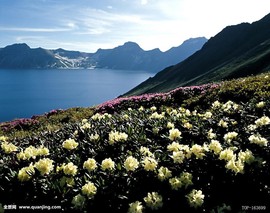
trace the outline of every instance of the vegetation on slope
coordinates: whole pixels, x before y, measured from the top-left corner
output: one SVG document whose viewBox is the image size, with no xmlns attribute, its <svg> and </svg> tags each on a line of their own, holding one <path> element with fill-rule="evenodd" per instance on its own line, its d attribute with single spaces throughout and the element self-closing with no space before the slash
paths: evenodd
<svg viewBox="0 0 270 213">
<path fill-rule="evenodd" d="M 185 60 L 173 66 L 167 68 L 157 73 L 154 77 L 150 78 L 128 92 L 124 95 L 136 95 L 157 92 L 166 92 L 180 86 L 196 85 L 227 80 L 234 78 L 243 77 L 253 74 L 254 75 L 268 71 L 270 66 L 270 32 L 269 28 L 270 20 L 270 13 L 260 20 L 252 23 L 244 23 L 224 28 L 220 33 L 209 39 L 201 49 Z"/>
<path fill-rule="evenodd" d="M 256 210 L 269 210 L 270 189 L 269 185 L 270 169 L 270 148 L 269 144 L 270 134 L 269 128 L 270 124 L 270 74 L 232 80 L 216 84 L 179 88 L 171 92 L 116 99 L 85 111 L 81 111 L 76 115 L 85 114 L 85 120 L 79 115 L 76 119 L 71 112 L 72 119 L 67 115 L 66 122 L 60 122 L 64 112 L 54 112 L 48 119 L 49 125 L 53 117 L 57 123 L 57 129 L 46 128 L 46 118 L 34 117 L 26 122 L 44 119 L 41 127 L 36 125 L 25 126 L 27 134 L 22 134 L 24 125 L 20 131 L 20 138 L 17 137 L 16 130 L 4 125 L 2 129 L 0 156 L 0 202 L 4 209 L 13 204 L 17 207 L 28 205 L 32 206 L 47 205 L 61 206 L 64 211 L 94 212 L 174 212 L 248 212 L 247 206 Z"/>
</svg>

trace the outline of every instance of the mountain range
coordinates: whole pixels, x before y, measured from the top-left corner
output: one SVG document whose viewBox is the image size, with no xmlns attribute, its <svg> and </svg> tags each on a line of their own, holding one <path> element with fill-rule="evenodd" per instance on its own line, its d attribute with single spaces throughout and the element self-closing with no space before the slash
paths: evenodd
<svg viewBox="0 0 270 213">
<path fill-rule="evenodd" d="M 205 43 L 201 49 L 186 59 L 176 65 L 170 66 L 159 72 L 155 76 L 148 79 L 125 94 L 123 96 L 135 95 L 158 92 L 165 92 L 181 86 L 198 85 L 211 82 L 215 82 L 240 77 L 256 74 L 268 71 L 270 70 L 270 14 L 257 21 L 252 23 L 243 23 L 236 25 L 226 27 L 220 32 Z"/>
<path fill-rule="evenodd" d="M 120 69 L 125 70 L 143 70 L 157 72 L 168 66 L 175 64 L 185 59 L 200 49 L 207 40 L 206 38 L 203 37 L 191 38 L 183 42 L 180 46 L 172 48 L 164 52 L 160 51 L 159 49 L 155 49 L 147 51 L 143 50 L 136 42 L 127 42 L 120 46 L 110 49 L 99 49 L 94 53 L 88 53 L 76 51 L 70 51 L 62 49 L 51 50 L 40 48 L 30 48 L 26 43 L 18 44 L 13 44 L 0 49 L 0 68 L 11 69 L 65 69 L 88 68 L 96 67 L 97 68 Z"/>
</svg>

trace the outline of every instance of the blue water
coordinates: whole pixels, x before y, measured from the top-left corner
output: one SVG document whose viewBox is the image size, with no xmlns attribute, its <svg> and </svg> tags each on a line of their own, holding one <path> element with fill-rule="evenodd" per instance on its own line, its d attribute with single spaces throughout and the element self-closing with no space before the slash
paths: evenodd
<svg viewBox="0 0 270 213">
<path fill-rule="evenodd" d="M 55 109 L 65 109 L 73 107 L 87 107 L 96 105 L 115 98 L 131 89 L 151 76 L 153 76 L 153 73 L 142 71 L 113 70 L 105 69 L 98 69 L 54 70 L 10 70 L 0 69 L 0 122 L 12 120 L 18 118 L 29 118 L 34 115 L 40 115 Z"/>
</svg>

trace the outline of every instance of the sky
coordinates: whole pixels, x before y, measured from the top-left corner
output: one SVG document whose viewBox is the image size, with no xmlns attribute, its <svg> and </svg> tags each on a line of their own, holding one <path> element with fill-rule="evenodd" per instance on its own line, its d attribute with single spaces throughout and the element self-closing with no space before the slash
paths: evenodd
<svg viewBox="0 0 270 213">
<path fill-rule="evenodd" d="M 245 22 L 251 23 L 259 20 L 270 12 L 270 0 L 0 0 L 0 47 L 4 47 L 15 43 L 26 43 L 32 48 L 43 47 L 41 48 L 52 49 L 63 48 L 67 50 L 75 50 L 92 53 L 96 52 L 99 48 L 106 49 L 113 48 L 122 45 L 129 40 L 138 43 L 145 50 L 150 50 L 156 48 L 165 51 L 172 47 L 179 46 L 184 41 L 190 38 L 203 37 L 209 38 L 214 36 L 227 26 L 239 24 Z"/>
</svg>

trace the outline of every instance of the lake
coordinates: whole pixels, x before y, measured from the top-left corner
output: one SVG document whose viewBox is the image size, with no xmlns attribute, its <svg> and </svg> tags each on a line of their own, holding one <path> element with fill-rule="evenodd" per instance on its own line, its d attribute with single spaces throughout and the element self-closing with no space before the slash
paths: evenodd
<svg viewBox="0 0 270 213">
<path fill-rule="evenodd" d="M 12 120 L 16 118 L 29 118 L 34 115 L 40 115 L 55 109 L 65 109 L 73 107 L 90 107 L 118 97 L 153 75 L 153 73 L 144 71 L 111 70 L 109 69 L 85 69 L 63 70 L 10 70 L 0 69 L 0 122 Z"/>
</svg>

